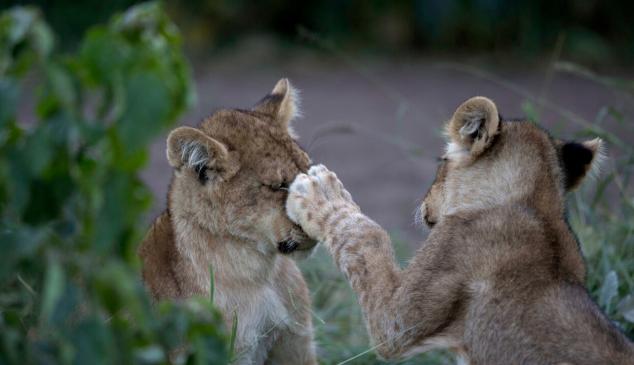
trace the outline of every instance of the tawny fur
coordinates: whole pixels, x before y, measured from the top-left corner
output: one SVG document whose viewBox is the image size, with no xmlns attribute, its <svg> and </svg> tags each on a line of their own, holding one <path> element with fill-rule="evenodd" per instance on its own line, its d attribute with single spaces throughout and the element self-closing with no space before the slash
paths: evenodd
<svg viewBox="0 0 634 365">
<path fill-rule="evenodd" d="M 496 107 L 489 99 L 479 97 L 465 102 L 448 123 L 449 146 L 436 178 L 421 207 L 421 216 L 433 227 L 428 238 L 405 269 L 397 267 L 388 234 L 372 220 L 361 213 L 335 175 L 322 166 L 312 167 L 307 174 L 299 174 L 292 185 L 287 205 L 288 216 L 303 227 L 307 234 L 324 243 L 356 293 L 378 353 L 385 358 L 402 358 L 434 348 L 451 348 L 470 364 L 634 364 L 634 347 L 591 300 L 584 286 L 585 268 L 575 235 L 566 222 L 564 200 L 565 191 L 576 186 L 591 166 L 600 148 L 600 140 L 569 144 L 554 139 L 531 122 L 500 122 Z"/>
<path fill-rule="evenodd" d="M 286 79 L 280 80 L 271 93 L 250 110 L 221 110 L 206 119 L 197 128 L 181 127 L 171 132 L 168 138 L 167 159 L 175 169 L 168 195 L 168 207 L 155 221 L 139 249 L 143 265 L 143 279 L 155 300 L 172 300 L 200 295 L 208 296 L 210 289 L 210 268 L 214 270 L 215 284 L 214 302 L 223 314 L 228 329 L 237 315 L 236 364 L 315 364 L 309 294 L 300 272 L 293 260 L 277 251 L 280 243 L 292 241 L 297 254 L 310 252 L 316 243 L 286 217 L 284 206 L 288 185 L 298 173 L 306 171 L 310 162 L 308 157 L 298 146 L 287 130 L 296 112 L 295 92 Z"/>
</svg>

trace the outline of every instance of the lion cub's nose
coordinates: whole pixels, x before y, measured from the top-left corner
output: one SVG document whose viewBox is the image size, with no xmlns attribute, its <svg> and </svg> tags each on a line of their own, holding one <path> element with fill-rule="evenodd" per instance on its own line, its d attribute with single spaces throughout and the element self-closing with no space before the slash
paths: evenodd
<svg viewBox="0 0 634 365">
<path fill-rule="evenodd" d="M 278 243 L 278 249 L 281 253 L 286 254 L 288 254 L 294 251 L 298 248 L 299 244 L 298 242 L 292 239 L 288 239 Z"/>
</svg>

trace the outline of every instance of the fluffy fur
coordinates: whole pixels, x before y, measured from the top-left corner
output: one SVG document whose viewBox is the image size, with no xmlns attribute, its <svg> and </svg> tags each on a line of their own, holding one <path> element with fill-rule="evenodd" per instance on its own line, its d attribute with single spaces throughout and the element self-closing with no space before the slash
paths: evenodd
<svg viewBox="0 0 634 365">
<path fill-rule="evenodd" d="M 167 142 L 167 158 L 174 171 L 168 195 L 168 207 L 154 222 L 139 250 L 143 265 L 143 279 L 156 300 L 187 298 L 196 295 L 209 295 L 210 285 L 209 269 L 213 268 L 215 280 L 215 303 L 222 312 L 229 329 L 234 315 L 238 317 L 236 349 L 238 364 L 315 364 L 309 297 L 306 285 L 297 266 L 288 256 L 310 253 L 315 244 L 299 227 L 287 218 L 284 209 L 288 185 L 298 173 L 306 171 L 311 161 L 288 133 L 289 123 L 296 113 L 293 87 L 284 79 L 279 81 L 271 93 L 250 110 L 221 110 L 203 121 L 198 128 L 180 127 L 171 132 Z"/>
<path fill-rule="evenodd" d="M 397 267 L 388 234 L 359 210 L 334 174 L 322 166 L 311 168 L 307 174 L 299 174 L 292 185 L 287 204 L 288 217 L 301 225 L 310 236 L 324 243 L 357 294 L 378 353 L 385 358 L 402 358 L 437 347 L 453 349 L 464 361 L 473 364 L 634 364 L 634 346 L 605 316 L 591 299 L 584 286 L 585 266 L 576 239 L 565 219 L 564 194 L 581 181 L 596 159 L 601 143 L 597 140 L 581 143 L 557 141 L 531 122 L 500 122 L 495 103 L 479 96 L 462 104 L 447 125 L 449 145 L 434 182 L 421 205 L 421 215 L 432 228 L 428 238 L 405 269 Z"/>
</svg>

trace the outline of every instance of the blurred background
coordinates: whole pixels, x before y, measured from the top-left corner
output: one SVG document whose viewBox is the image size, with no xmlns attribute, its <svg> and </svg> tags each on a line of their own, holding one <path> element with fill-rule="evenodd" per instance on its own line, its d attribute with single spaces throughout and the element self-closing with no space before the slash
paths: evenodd
<svg viewBox="0 0 634 365">
<path fill-rule="evenodd" d="M 567 0 L 555 2 L 540 0 L 535 1 L 471 0 L 412 0 L 408 1 L 312 0 L 297 2 L 278 0 L 261 1 L 229 0 L 194 0 L 185 2 L 169 0 L 164 2 L 170 15 L 182 31 L 187 51 L 201 55 L 209 55 L 244 44 L 254 47 L 249 41 L 253 38 L 260 48 L 252 50 L 257 53 L 275 45 L 291 48 L 283 51 L 297 51 L 308 46 L 300 30 L 313 32 L 347 51 L 358 53 L 363 57 L 376 56 L 389 57 L 407 55 L 462 55 L 485 54 L 492 57 L 513 55 L 518 58 L 532 63 L 555 48 L 559 38 L 563 37 L 560 53 L 563 57 L 599 65 L 629 65 L 634 57 L 634 31 L 630 15 L 634 10 L 634 5 L 630 1 Z M 47 20 L 60 37 L 65 47 L 71 47 L 79 41 L 83 32 L 92 25 L 106 22 L 111 15 L 139 2 L 134 0 L 88 1 L 77 2 L 68 0 L 11 1 L 3 0 L 1 7 L 5 8 L 17 4 L 37 4 L 46 15 Z"/>
<path fill-rule="evenodd" d="M 294 1 L 194 0 L 185 2 L 170 0 L 163 2 L 164 11 L 180 32 L 180 45 L 189 64 L 196 98 L 176 119 L 176 124 L 195 125 L 219 107 L 249 107 L 271 90 L 278 78 L 287 77 L 301 92 L 303 117 L 294 123 L 302 144 L 316 163 L 323 163 L 336 172 L 363 210 L 391 233 L 402 263 L 406 261 L 427 235 L 426 228 L 414 225 L 414 212 L 434 177 L 437 159 L 443 152 L 442 124 L 462 101 L 477 94 L 492 97 L 504 117 L 533 119 L 548 128 L 554 135 L 565 139 L 602 137 L 608 142 L 608 156 L 600 176 L 571 197 L 571 221 L 582 241 L 591 268 L 588 285 L 601 306 L 632 336 L 634 317 L 634 221 L 631 174 L 634 163 L 633 103 L 634 1 L 459 0 L 401 1 L 320 0 Z M 379 363 L 371 352 L 355 299 L 322 251 L 302 265 L 313 294 L 319 346 L 324 363 Z M 124 0 L 98 1 L 1 1 L 0 11 L 18 5 L 36 5 L 56 35 L 54 40 L 60 53 L 72 53 L 79 49 L 86 31 L 139 2 Z M 165 138 L 169 129 L 160 128 L 152 140 L 140 174 L 154 196 L 143 214 L 144 225 L 165 208 L 165 196 L 172 172 L 165 159 Z M 18 113 L 25 124 L 35 121 L 33 102 L 21 101 Z M 412 363 L 451 363 L 451 356 L 441 352 L 415 359 Z"/>
<path fill-rule="evenodd" d="M 619 99 L 602 84 L 583 76 L 597 71 L 616 78 L 631 76 L 634 53 L 634 29 L 629 14 L 634 13 L 634 3 L 627 1 L 517 1 L 489 0 L 373 1 L 337 0 L 292 2 L 288 1 L 197 0 L 193 1 L 164 1 L 166 11 L 181 31 L 184 49 L 193 67 L 197 102 L 179 122 L 193 125 L 219 107 L 249 107 L 269 91 L 278 79 L 286 76 L 302 91 L 304 118 L 295 122 L 303 143 L 315 160 L 336 170 L 366 212 L 384 226 L 409 240 L 421 240 L 411 215 L 433 179 L 437 158 L 442 152 L 441 124 L 464 99 L 481 94 L 495 99 L 503 116 L 537 118 L 562 138 L 572 138 L 607 105 L 628 109 L 628 99 Z M 58 36 L 59 47 L 72 51 L 90 26 L 101 23 L 139 1 L 56 1 L 17 1 L 10 4 L 37 4 Z M 164 135 L 153 146 L 150 166 L 144 176 L 158 197 L 152 210 L 155 215 L 162 209 L 170 172 L 164 157 Z"/>
</svg>

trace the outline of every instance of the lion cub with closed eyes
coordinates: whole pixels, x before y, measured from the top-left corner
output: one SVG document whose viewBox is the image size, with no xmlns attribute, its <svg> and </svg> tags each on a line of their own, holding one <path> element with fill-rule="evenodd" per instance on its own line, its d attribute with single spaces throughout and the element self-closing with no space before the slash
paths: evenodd
<svg viewBox="0 0 634 365">
<path fill-rule="evenodd" d="M 533 123 L 502 121 L 494 103 L 487 98 L 475 97 L 461 105 L 446 126 L 449 143 L 436 177 L 420 208 L 421 217 L 434 228 L 407 268 L 402 270 L 396 265 L 389 237 L 383 229 L 362 213 L 334 174 L 320 165 L 295 178 L 287 203 L 288 217 L 301 225 L 308 235 L 324 243 L 357 294 L 364 313 L 368 329 L 380 355 L 386 358 L 400 358 L 440 347 L 453 349 L 470 364 L 588 364 L 634 364 L 634 346 L 597 307 L 584 287 L 585 267 L 575 236 L 565 220 L 564 195 L 579 184 L 600 154 L 601 141 L 597 139 L 580 143 L 557 140 Z"/>
<path fill-rule="evenodd" d="M 285 202 L 289 184 L 297 174 L 308 170 L 310 159 L 298 146 L 289 124 L 297 112 L 297 96 L 287 79 L 281 79 L 271 93 L 250 110 L 230 109 L 217 111 L 196 128 L 180 127 L 170 133 L 167 142 L 167 158 L 174 171 L 168 195 L 168 207 L 155 221 L 139 250 L 143 265 L 144 282 L 155 299 L 178 299 L 199 295 L 208 296 L 210 289 L 210 267 L 214 270 L 215 284 L 214 300 L 230 329 L 234 313 L 238 319 L 236 342 L 236 364 L 316 364 L 313 340 L 309 293 L 300 271 L 289 255 L 305 255 L 312 250 L 316 242 L 306 236 L 300 227 L 289 220 L 285 213 Z"/>
</svg>

